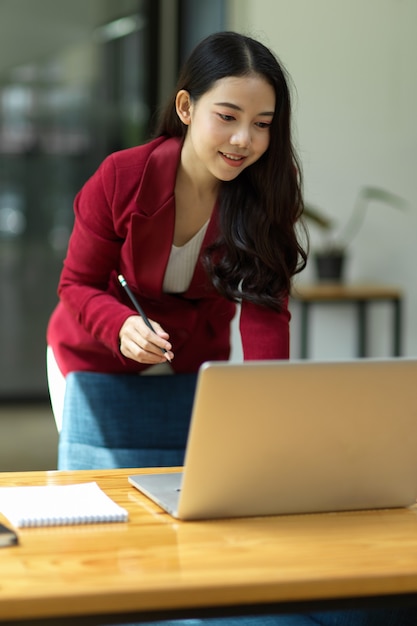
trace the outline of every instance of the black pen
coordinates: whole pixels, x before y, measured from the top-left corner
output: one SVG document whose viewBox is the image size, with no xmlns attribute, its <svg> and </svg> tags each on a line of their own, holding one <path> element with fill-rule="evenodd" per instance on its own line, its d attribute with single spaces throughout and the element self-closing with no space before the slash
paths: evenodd
<svg viewBox="0 0 417 626">
<path fill-rule="evenodd" d="M 122 274 L 118 275 L 118 279 L 120 283 L 125 290 L 129 297 L 136 310 L 142 318 L 145 323 L 152 332 L 156 333 L 153 327 L 144 311 L 134 295 Z M 161 351 L 165 354 L 167 360 L 171 363 L 171 360 L 167 352 L 168 351 L 161 347 Z"/>
</svg>

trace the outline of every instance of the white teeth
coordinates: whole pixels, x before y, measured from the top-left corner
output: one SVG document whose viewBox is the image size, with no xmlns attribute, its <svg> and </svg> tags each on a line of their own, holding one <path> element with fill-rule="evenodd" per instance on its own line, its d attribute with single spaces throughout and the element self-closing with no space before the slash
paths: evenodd
<svg viewBox="0 0 417 626">
<path fill-rule="evenodd" d="M 228 153 L 223 153 L 225 157 L 231 160 L 238 161 L 242 159 L 243 158 L 238 156 L 227 154 Z"/>
</svg>

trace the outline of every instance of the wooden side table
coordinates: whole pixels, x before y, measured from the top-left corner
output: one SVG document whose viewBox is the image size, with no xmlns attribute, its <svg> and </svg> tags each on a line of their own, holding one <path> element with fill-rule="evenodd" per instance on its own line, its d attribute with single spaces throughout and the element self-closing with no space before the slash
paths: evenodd
<svg viewBox="0 0 417 626">
<path fill-rule="evenodd" d="M 292 298 L 300 303 L 301 311 L 301 358 L 308 358 L 309 336 L 309 315 L 312 305 L 317 304 L 352 303 L 356 306 L 357 322 L 357 357 L 368 357 L 367 344 L 368 318 L 368 308 L 371 303 L 381 301 L 389 302 L 392 306 L 393 310 L 392 335 L 392 355 L 397 357 L 401 355 L 402 331 L 402 293 L 399 288 L 375 284 L 319 284 L 299 285 L 293 288 Z"/>
</svg>

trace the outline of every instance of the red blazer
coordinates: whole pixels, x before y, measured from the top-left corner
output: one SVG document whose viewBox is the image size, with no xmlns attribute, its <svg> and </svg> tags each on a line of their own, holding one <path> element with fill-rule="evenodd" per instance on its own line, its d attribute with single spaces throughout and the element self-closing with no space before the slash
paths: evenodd
<svg viewBox="0 0 417 626">
<path fill-rule="evenodd" d="M 119 331 L 126 318 L 132 315 L 132 307 L 117 278 L 118 273 L 123 274 L 148 316 L 161 324 L 169 334 L 175 356 L 172 367 L 178 372 L 194 372 L 205 360 L 228 360 L 230 352 L 230 323 L 235 313 L 235 305 L 219 295 L 209 282 L 199 259 L 189 289 L 182 295 L 169 295 L 162 292 L 163 279 L 173 240 L 175 213 L 174 187 L 182 143 L 177 139 L 159 138 L 144 145 L 115 153 L 107 157 L 77 195 L 74 202 L 75 222 L 58 288 L 60 300 L 50 319 L 47 331 L 47 343 L 52 347 L 59 366 L 64 374 L 77 370 L 105 372 L 138 372 L 146 367 L 122 356 L 119 350 Z M 245 302 L 241 306 L 240 329 L 245 360 L 289 358 L 289 313 L 287 308 L 280 313 Z M 215 209 L 206 232 L 203 247 L 214 239 L 217 231 Z"/>
</svg>

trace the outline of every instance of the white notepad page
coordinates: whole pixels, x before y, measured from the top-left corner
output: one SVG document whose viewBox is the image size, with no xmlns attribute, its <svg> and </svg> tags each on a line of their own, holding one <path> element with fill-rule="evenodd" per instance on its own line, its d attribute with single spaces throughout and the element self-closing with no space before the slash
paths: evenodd
<svg viewBox="0 0 417 626">
<path fill-rule="evenodd" d="M 117 504 L 94 482 L 85 483 L 68 485 L 0 487 L 0 511 L 14 526 L 19 527 L 67 525 L 104 522 L 117 522 L 128 521 L 128 512 Z"/>
</svg>

